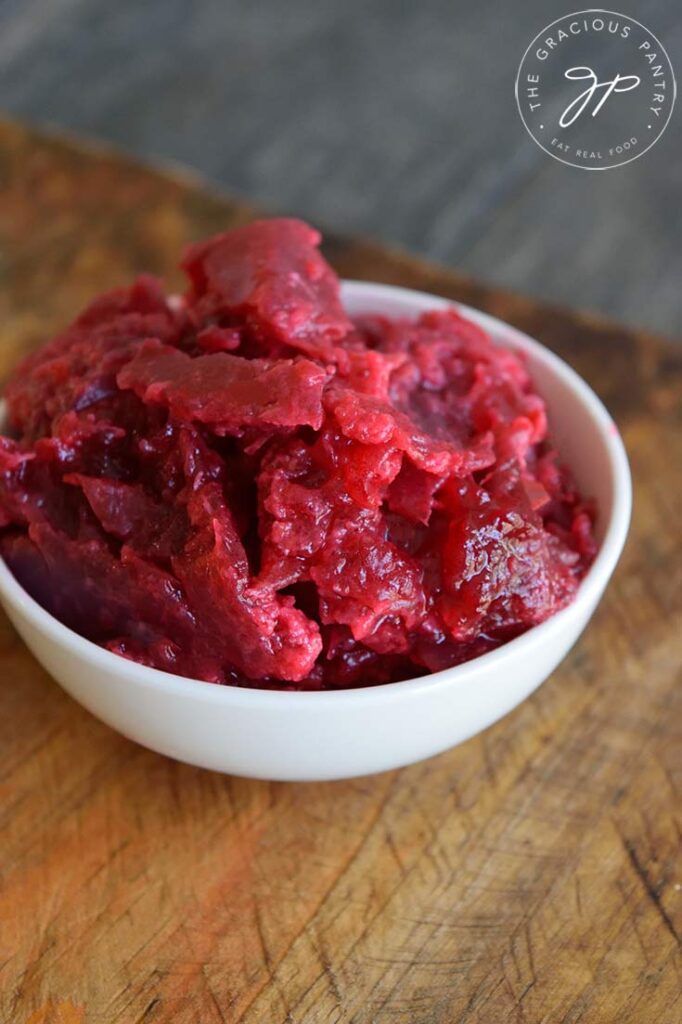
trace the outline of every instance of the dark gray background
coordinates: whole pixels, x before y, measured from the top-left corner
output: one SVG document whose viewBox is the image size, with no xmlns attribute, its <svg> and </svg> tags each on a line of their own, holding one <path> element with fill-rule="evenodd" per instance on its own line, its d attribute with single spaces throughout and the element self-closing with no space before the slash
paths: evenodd
<svg viewBox="0 0 682 1024">
<path fill-rule="evenodd" d="M 628 166 L 597 173 L 557 164 L 531 141 L 520 122 L 514 99 L 514 79 L 521 56 L 535 34 L 552 20 L 582 6 L 577 0 L 524 0 L 520 3 L 485 0 L 261 0 L 0 0 L 0 105 L 13 114 L 107 139 L 146 158 L 178 161 L 198 169 L 212 181 L 279 211 L 296 212 L 324 226 L 398 243 L 485 280 L 564 304 L 586 307 L 674 335 L 680 334 L 682 102 L 675 110 L 667 131 L 651 151 Z M 679 77 L 682 72 L 682 4 L 677 0 L 643 0 L 618 7 L 642 22 L 664 42 Z"/>
</svg>

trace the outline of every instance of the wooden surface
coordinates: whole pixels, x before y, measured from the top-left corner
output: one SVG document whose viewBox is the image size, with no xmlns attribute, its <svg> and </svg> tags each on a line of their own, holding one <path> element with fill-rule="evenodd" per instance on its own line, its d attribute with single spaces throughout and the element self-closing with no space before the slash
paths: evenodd
<svg viewBox="0 0 682 1024">
<path fill-rule="evenodd" d="M 499 286 L 520 289 L 545 300 L 592 308 L 629 323 L 678 335 L 682 311 L 679 282 L 682 244 L 679 210 L 682 173 L 682 115 L 678 106 L 663 137 L 645 157 L 606 173 L 587 172 L 555 162 L 529 138 L 515 109 L 514 80 L 523 53 L 541 28 L 581 6 L 565 0 L 411 0 L 192 0 L 4 0 L 0 5 L 0 105 L 18 116 L 107 139 L 146 158 L 171 159 L 198 170 L 223 187 L 260 200 L 272 209 L 298 213 L 332 228 L 400 244 Z M 623 5 L 625 12 L 643 22 L 667 49 L 679 78 L 682 68 L 682 4 L 673 0 L 638 0 Z"/>
<path fill-rule="evenodd" d="M 580 645 L 541 690 L 502 722 L 453 751 L 408 769 L 340 784 L 274 784 L 223 777 L 166 760 L 116 735 L 72 702 L 33 661 L 4 618 L 0 619 L 0 1020 L 5 1024 L 550 1024 L 678 1024 L 682 1019 L 682 586 L 680 553 L 682 350 L 664 342 L 485 289 L 437 268 L 367 245 L 334 239 L 326 251 L 342 273 L 424 288 L 473 303 L 534 333 L 573 364 L 606 400 L 619 421 L 631 456 L 636 492 L 632 535 L 615 579 Z M 167 178 L 106 153 L 90 152 L 0 125 L 0 376 L 47 332 L 64 324 L 92 294 L 146 268 L 169 276 L 184 242 L 247 218 L 250 212 L 182 180 Z"/>
</svg>

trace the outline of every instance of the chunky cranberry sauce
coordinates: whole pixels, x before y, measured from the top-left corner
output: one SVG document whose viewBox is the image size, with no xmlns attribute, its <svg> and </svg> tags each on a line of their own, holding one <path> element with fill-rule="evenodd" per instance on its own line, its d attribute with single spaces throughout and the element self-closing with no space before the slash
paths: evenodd
<svg viewBox="0 0 682 1024">
<path fill-rule="evenodd" d="M 7 384 L 8 436 L 0 438 L 0 552 L 21 584 L 60 621 L 111 651 L 149 666 L 221 684 L 291 689 L 326 689 L 370 685 L 418 676 L 466 661 L 512 639 L 569 604 L 595 553 L 591 511 L 548 440 L 545 407 L 518 355 L 493 345 L 482 329 L 453 310 L 429 312 L 412 321 L 348 316 L 340 300 L 338 279 L 318 251 L 319 234 L 300 221 L 282 219 L 256 222 L 189 248 L 182 264 L 190 282 L 184 298 L 169 298 L 151 276 L 95 300 L 68 329 L 27 358 Z"/>
</svg>

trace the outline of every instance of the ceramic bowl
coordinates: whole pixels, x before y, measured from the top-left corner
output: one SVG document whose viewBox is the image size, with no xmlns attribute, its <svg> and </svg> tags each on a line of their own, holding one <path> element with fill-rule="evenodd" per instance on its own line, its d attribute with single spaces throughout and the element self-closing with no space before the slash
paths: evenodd
<svg viewBox="0 0 682 1024">
<path fill-rule="evenodd" d="M 216 685 L 163 673 L 107 652 L 62 625 L 30 597 L 0 560 L 0 603 L 35 657 L 73 698 L 114 729 L 148 748 L 179 760 L 221 772 L 273 780 L 328 780 L 379 772 L 427 758 L 464 741 L 495 722 L 524 700 L 553 672 L 585 628 L 616 565 L 626 537 L 631 509 L 631 481 L 625 450 L 612 418 L 587 384 L 561 359 L 518 330 L 471 308 L 459 306 L 462 313 L 481 325 L 497 344 L 524 352 L 535 384 L 548 403 L 551 431 L 564 461 L 571 466 L 581 491 L 597 500 L 599 553 L 570 607 L 511 642 L 468 663 L 421 678 L 366 688 L 325 692 L 275 692 Z M 396 287 L 350 281 L 343 283 L 343 297 L 350 314 L 375 313 L 403 317 L 450 305 L 445 299 Z"/>
</svg>

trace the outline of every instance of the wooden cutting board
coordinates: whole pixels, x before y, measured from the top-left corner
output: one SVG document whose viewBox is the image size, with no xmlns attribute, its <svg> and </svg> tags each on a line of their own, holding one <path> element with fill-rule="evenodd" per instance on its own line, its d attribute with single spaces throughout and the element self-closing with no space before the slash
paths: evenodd
<svg viewBox="0 0 682 1024">
<path fill-rule="evenodd" d="M 5 1024 L 443 1024 L 518 1022 L 522 1024 L 678 1024 L 682 1019 L 682 532 L 682 348 L 580 314 L 557 311 L 370 244 L 333 238 L 326 253 L 343 275 L 413 286 L 474 304 L 529 331 L 572 363 L 606 401 L 622 428 L 635 476 L 635 510 L 630 542 L 605 599 L 577 649 L 539 692 L 498 725 L 449 753 L 405 770 L 343 783 L 275 784 L 224 777 L 167 760 L 114 734 L 66 697 L 29 655 L 4 618 L 0 618 L 0 1020 Z M 187 175 L 159 173 L 103 150 L 87 148 L 4 123 L 0 127 L 0 378 L 22 353 L 69 320 L 92 295 L 147 269 L 180 283 L 174 267 L 184 243 L 251 218 L 251 208 L 217 195 Z"/>
</svg>

